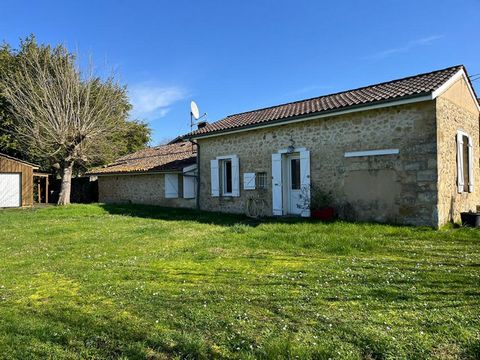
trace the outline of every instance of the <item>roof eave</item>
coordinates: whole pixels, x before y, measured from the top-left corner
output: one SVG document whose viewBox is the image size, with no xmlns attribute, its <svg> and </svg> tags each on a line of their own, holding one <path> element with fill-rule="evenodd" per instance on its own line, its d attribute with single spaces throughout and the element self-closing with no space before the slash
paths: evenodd
<svg viewBox="0 0 480 360">
<path fill-rule="evenodd" d="M 107 176 L 128 175 L 144 175 L 153 174 L 174 173 L 182 173 L 183 169 L 183 167 L 179 169 L 158 170 L 154 171 L 145 170 L 133 171 L 128 171 L 106 172 L 89 172 L 85 173 L 85 175 L 90 176 Z"/>
<path fill-rule="evenodd" d="M 4 157 L 10 160 L 18 162 L 31 167 L 35 170 L 40 168 L 40 166 L 26 161 L 22 160 L 6 154 L 0 153 L 0 156 Z"/>
<path fill-rule="evenodd" d="M 254 124 L 237 127 L 200 134 L 193 134 L 185 138 L 188 140 L 193 140 L 224 135 L 231 133 L 247 131 L 252 129 L 270 127 L 283 125 L 291 123 L 305 121 L 327 117 L 336 116 L 351 113 L 401 105 L 432 100 L 434 99 L 432 91 L 398 98 L 394 99 L 384 100 L 366 104 L 355 105 L 336 109 L 317 112 L 275 120 L 262 122 Z"/>
</svg>

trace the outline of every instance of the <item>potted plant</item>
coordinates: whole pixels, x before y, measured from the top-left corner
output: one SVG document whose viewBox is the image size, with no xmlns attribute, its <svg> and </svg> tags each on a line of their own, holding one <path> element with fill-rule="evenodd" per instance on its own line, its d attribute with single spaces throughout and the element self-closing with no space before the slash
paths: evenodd
<svg viewBox="0 0 480 360">
<path fill-rule="evenodd" d="M 302 196 L 303 199 L 310 199 L 304 202 L 303 207 L 306 209 L 310 209 L 310 213 L 312 218 L 317 219 L 324 221 L 329 221 L 333 219 L 335 215 L 335 212 L 333 206 L 333 198 L 331 194 L 321 190 L 315 186 L 311 185 L 309 191 L 310 189 L 310 196 Z"/>
<path fill-rule="evenodd" d="M 476 211 L 478 212 L 463 212 L 461 213 L 461 217 L 462 225 L 472 227 L 480 227 L 480 212 Z"/>
</svg>

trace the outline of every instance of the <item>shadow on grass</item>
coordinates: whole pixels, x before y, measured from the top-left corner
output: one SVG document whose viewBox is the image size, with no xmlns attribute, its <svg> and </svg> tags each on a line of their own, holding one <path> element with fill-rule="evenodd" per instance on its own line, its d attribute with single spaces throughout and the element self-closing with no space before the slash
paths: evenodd
<svg viewBox="0 0 480 360">
<path fill-rule="evenodd" d="M 364 227 L 386 227 L 395 226 L 399 232 L 406 230 L 413 230 L 417 233 L 428 233 L 435 229 L 427 226 L 418 227 L 409 225 L 399 224 L 381 223 L 369 221 L 351 221 L 343 219 L 337 219 L 329 222 L 325 222 L 314 219 L 295 216 L 265 217 L 257 219 L 250 218 L 243 214 L 235 214 L 183 208 L 165 207 L 153 205 L 133 204 L 113 204 L 98 203 L 99 206 L 111 214 L 135 217 L 176 221 L 193 221 L 201 223 L 225 226 L 235 226 L 242 225 L 254 227 L 260 224 L 307 224 L 338 225 L 344 224 L 351 225 L 358 225 Z M 398 236 L 400 233 L 391 233 L 385 236 Z"/>
<path fill-rule="evenodd" d="M 230 214 L 215 212 L 202 211 L 191 209 L 165 207 L 150 205 L 128 204 L 100 204 L 98 205 L 111 214 L 118 215 L 145 218 L 166 220 L 175 221 L 193 221 L 201 223 L 227 226 L 244 225 L 254 227 L 263 223 L 309 223 L 314 221 L 299 217 L 288 217 L 276 218 L 270 217 L 259 219 L 253 219 L 241 214 Z"/>
</svg>

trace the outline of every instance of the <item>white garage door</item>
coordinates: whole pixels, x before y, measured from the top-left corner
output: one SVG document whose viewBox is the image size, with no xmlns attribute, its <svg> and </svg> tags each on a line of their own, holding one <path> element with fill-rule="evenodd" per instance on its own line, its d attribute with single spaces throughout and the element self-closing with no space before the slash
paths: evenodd
<svg viewBox="0 0 480 360">
<path fill-rule="evenodd" d="M 20 198 L 21 200 L 20 191 L 21 187 L 20 182 L 20 174 L 14 173 L 0 173 L 0 207 L 20 207 Z"/>
</svg>

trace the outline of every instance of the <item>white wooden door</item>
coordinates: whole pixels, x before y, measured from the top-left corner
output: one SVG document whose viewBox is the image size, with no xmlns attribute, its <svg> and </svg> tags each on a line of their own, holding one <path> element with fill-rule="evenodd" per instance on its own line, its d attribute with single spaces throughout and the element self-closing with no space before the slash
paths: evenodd
<svg viewBox="0 0 480 360">
<path fill-rule="evenodd" d="M 310 167 L 310 152 L 307 150 L 301 150 L 300 153 L 300 173 L 301 181 L 302 210 L 301 215 L 304 217 L 310 217 L 310 198 L 311 194 Z"/>
<path fill-rule="evenodd" d="M 272 156 L 272 208 L 273 215 L 278 216 L 283 215 L 283 197 L 282 174 L 282 155 L 278 153 L 274 153 Z"/>
<path fill-rule="evenodd" d="M 21 207 L 21 178 L 20 174 L 16 173 L 0 173 L 0 208 L 5 207 Z"/>
<path fill-rule="evenodd" d="M 301 179 L 300 162 L 300 158 L 299 154 L 293 154 L 287 156 L 287 182 L 288 186 L 287 190 L 288 208 L 288 214 L 299 215 L 302 213 L 301 193 Z"/>
</svg>

